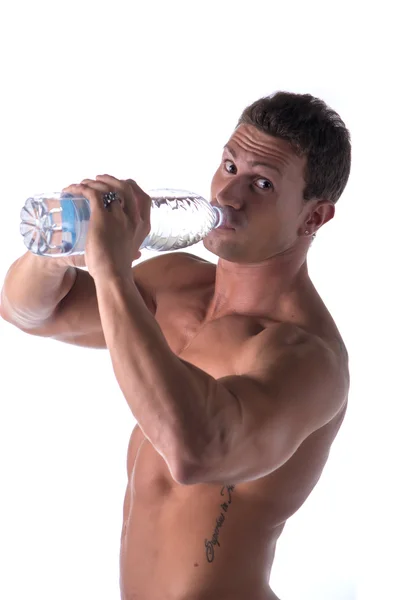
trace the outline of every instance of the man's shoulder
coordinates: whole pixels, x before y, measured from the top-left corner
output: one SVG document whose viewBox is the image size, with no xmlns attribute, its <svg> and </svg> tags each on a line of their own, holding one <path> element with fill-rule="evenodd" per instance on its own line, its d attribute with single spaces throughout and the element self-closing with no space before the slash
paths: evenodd
<svg viewBox="0 0 400 600">
<path fill-rule="evenodd" d="M 253 364 L 258 364 L 259 368 L 269 367 L 273 364 L 278 364 L 283 357 L 295 361 L 300 360 L 311 361 L 315 364 L 330 366 L 339 374 L 347 372 L 348 366 L 348 356 L 342 338 L 337 330 L 323 333 L 313 329 L 309 329 L 291 322 L 274 322 L 253 338 L 253 342 L 249 348 Z"/>
</svg>

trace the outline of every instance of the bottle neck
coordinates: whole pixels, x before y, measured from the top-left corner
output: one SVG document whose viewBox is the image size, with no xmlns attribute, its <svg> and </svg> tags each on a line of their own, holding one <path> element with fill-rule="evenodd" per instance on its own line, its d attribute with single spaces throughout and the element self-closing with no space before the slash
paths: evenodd
<svg viewBox="0 0 400 600">
<path fill-rule="evenodd" d="M 223 212 L 220 208 L 214 206 L 212 207 L 215 217 L 215 222 L 214 229 L 219 227 L 223 225 L 225 221 L 225 216 Z"/>
</svg>

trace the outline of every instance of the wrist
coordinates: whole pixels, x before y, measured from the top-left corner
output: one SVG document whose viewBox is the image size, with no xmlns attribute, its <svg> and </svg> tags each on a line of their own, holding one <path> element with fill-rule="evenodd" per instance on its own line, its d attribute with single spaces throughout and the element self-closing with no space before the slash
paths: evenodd
<svg viewBox="0 0 400 600">
<path fill-rule="evenodd" d="M 96 287 L 117 287 L 130 286 L 134 284 L 133 276 L 131 268 L 129 271 L 109 271 L 105 270 L 92 275 Z"/>
</svg>

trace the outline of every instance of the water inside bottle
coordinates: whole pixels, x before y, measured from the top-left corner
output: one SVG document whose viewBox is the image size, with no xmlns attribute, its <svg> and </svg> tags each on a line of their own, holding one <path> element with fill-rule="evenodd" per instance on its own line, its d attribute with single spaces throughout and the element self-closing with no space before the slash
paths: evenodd
<svg viewBox="0 0 400 600">
<path fill-rule="evenodd" d="M 156 210 L 151 211 L 151 231 L 140 247 L 155 251 L 166 251 L 184 248 L 199 242 L 213 228 L 220 225 L 224 219 L 223 211 L 214 207 L 201 196 L 190 191 L 164 188 L 160 189 L 150 190 L 149 194 L 152 199 L 153 206 Z"/>
</svg>

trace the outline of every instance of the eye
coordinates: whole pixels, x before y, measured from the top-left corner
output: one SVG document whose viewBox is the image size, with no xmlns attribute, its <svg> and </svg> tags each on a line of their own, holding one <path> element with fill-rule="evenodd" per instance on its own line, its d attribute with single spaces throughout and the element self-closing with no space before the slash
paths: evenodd
<svg viewBox="0 0 400 600">
<path fill-rule="evenodd" d="M 258 179 L 256 183 L 257 187 L 258 187 L 261 189 L 273 189 L 273 186 L 271 182 L 267 179 L 261 178 L 263 179 Z"/>
<path fill-rule="evenodd" d="M 237 170 L 236 167 L 232 161 L 228 160 L 224 160 L 223 162 L 225 170 L 229 173 L 234 174 L 236 174 Z"/>
</svg>

